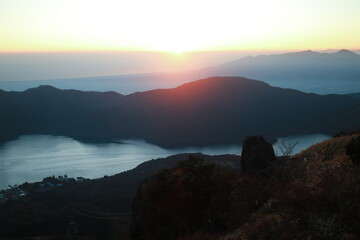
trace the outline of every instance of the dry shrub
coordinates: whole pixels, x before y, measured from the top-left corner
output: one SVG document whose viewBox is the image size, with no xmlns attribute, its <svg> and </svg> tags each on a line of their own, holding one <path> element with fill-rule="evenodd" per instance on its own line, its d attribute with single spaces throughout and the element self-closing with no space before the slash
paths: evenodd
<svg viewBox="0 0 360 240">
<path fill-rule="evenodd" d="M 199 231 L 192 234 L 183 236 L 177 239 L 180 240 L 215 240 L 219 239 L 219 236 L 211 234 L 206 232 Z"/>
<path fill-rule="evenodd" d="M 221 238 L 221 240 L 281 240 L 294 239 L 298 232 L 297 227 L 297 223 L 280 215 L 274 214 L 269 215 L 255 214 L 253 221 L 249 223 L 244 225 L 233 233 Z"/>
</svg>

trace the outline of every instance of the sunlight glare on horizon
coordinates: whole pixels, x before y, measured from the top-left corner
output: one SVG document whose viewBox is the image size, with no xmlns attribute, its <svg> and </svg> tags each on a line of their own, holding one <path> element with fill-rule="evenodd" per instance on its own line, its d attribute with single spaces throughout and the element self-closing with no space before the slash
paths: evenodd
<svg viewBox="0 0 360 240">
<path fill-rule="evenodd" d="M 306 0 L 299 2 L 284 0 L 247 0 L 198 1 L 184 0 L 180 1 L 158 0 L 149 1 L 145 0 L 118 1 L 114 0 L 91 1 L 87 0 L 1 0 L 0 5 L 0 51 L 4 52 L 31 51 L 116 51 L 120 50 L 133 51 L 167 51 L 177 53 L 188 51 L 263 49 L 282 49 L 359 48 L 360 36 L 360 15 L 358 11 L 360 7 L 360 1 L 354 0 L 340 1 Z"/>
</svg>

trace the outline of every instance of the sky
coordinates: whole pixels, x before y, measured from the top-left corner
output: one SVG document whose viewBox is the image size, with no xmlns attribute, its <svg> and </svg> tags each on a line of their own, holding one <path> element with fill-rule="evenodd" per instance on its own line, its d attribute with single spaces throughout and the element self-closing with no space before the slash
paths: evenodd
<svg viewBox="0 0 360 240">
<path fill-rule="evenodd" d="M 0 0 L 0 81 L 44 80 L 49 79 L 99 76 L 155 72 L 176 71 L 206 67 L 232 61 L 250 55 L 281 53 L 291 51 L 339 49 L 360 50 L 360 0 L 190 0 L 4 0 Z"/>
<path fill-rule="evenodd" d="M 354 0 L 194 0 L 69 0 L 0 0 L 0 52 L 51 52 L 74 51 L 161 51 L 179 53 L 187 51 L 279 50 L 330 49 L 360 49 L 360 0 Z"/>
</svg>

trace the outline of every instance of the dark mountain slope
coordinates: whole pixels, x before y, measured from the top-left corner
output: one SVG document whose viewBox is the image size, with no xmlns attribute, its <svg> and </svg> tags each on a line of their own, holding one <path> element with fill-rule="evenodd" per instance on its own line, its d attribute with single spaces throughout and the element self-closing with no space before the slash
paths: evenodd
<svg viewBox="0 0 360 240">
<path fill-rule="evenodd" d="M 15 137 L 25 134 L 54 134 L 74 136 L 82 135 L 84 131 L 91 130 L 90 117 L 91 113 L 112 106 L 123 98 L 123 95 L 113 92 L 102 93 L 96 92 L 84 92 L 73 90 L 60 90 L 50 86 L 41 86 L 37 88 L 27 90 L 23 92 L 0 92 L 0 113 L 1 131 L 0 140 L 8 139 L 10 137 Z"/>
<path fill-rule="evenodd" d="M 354 93 L 353 94 L 349 94 L 347 95 L 357 99 L 360 99 L 360 93 Z"/>
<path fill-rule="evenodd" d="M 347 97 L 333 95 L 325 96 L 303 93 L 295 90 L 275 88 L 262 82 L 233 77 L 221 78 L 215 77 L 186 84 L 177 88 L 168 90 L 158 90 L 142 93 L 137 93 L 126 97 L 124 101 L 129 108 L 126 112 L 130 113 L 131 119 L 125 120 L 132 123 L 132 127 L 137 129 L 142 135 L 136 137 L 143 137 L 162 145 L 181 145 L 194 144 L 198 145 L 205 144 L 228 143 L 242 141 L 246 135 L 263 134 L 269 138 L 289 134 L 294 134 L 296 129 L 315 120 L 357 103 L 356 99 L 352 100 Z M 338 128 L 343 128 L 354 126 L 353 118 L 345 124 L 336 122 L 337 126 L 328 125 L 315 131 L 336 132 Z M 303 131 L 295 133 L 308 133 L 310 128 L 319 127 L 319 124 L 312 124 Z M 146 124 L 141 123 L 142 119 L 147 119 Z"/>
<path fill-rule="evenodd" d="M 234 143 L 240 142 L 248 135 L 262 134 L 271 139 L 284 135 L 320 132 L 332 134 L 342 130 L 358 128 L 360 117 L 357 113 L 360 109 L 356 107 L 343 111 L 351 106 L 358 105 L 360 101 L 349 96 L 331 95 L 323 96 L 305 93 L 289 89 L 276 88 L 259 81 L 236 77 L 214 77 L 189 83 L 173 89 L 161 90 L 156 90 L 123 96 L 115 93 L 106 93 L 84 92 L 69 90 L 60 90 L 48 87 L 43 87 L 22 92 L 4 92 L 0 94 L 1 131 L 3 140 L 23 134 L 54 134 L 65 135 L 83 140 L 94 141 L 107 141 L 117 138 L 142 138 L 153 143 L 168 147 Z"/>
</svg>

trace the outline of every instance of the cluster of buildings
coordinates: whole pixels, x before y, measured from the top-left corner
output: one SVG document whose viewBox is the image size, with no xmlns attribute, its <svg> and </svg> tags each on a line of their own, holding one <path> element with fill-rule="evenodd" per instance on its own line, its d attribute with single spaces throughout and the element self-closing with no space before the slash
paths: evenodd
<svg viewBox="0 0 360 240">
<path fill-rule="evenodd" d="M 26 196 L 32 191 L 39 192 L 43 192 L 51 190 L 58 187 L 61 187 L 68 183 L 73 182 L 77 183 L 78 182 L 82 182 L 88 180 L 88 179 L 81 177 L 74 178 L 70 178 L 66 175 L 62 176 L 54 177 L 56 176 L 44 178 L 42 182 L 32 183 L 26 183 L 19 186 L 17 185 L 13 185 L 15 186 L 8 185 L 9 187 L 8 189 L 0 191 L 0 204 L 4 203 L 8 200 L 16 200 Z"/>
<path fill-rule="evenodd" d="M 1 193 L 0 191 L 0 204 L 5 202 L 5 201 L 10 199 L 12 200 L 16 200 L 27 195 L 28 193 L 25 191 L 19 188 L 17 185 L 13 186 L 9 185 L 9 189 L 5 190 L 4 189 Z"/>
</svg>

